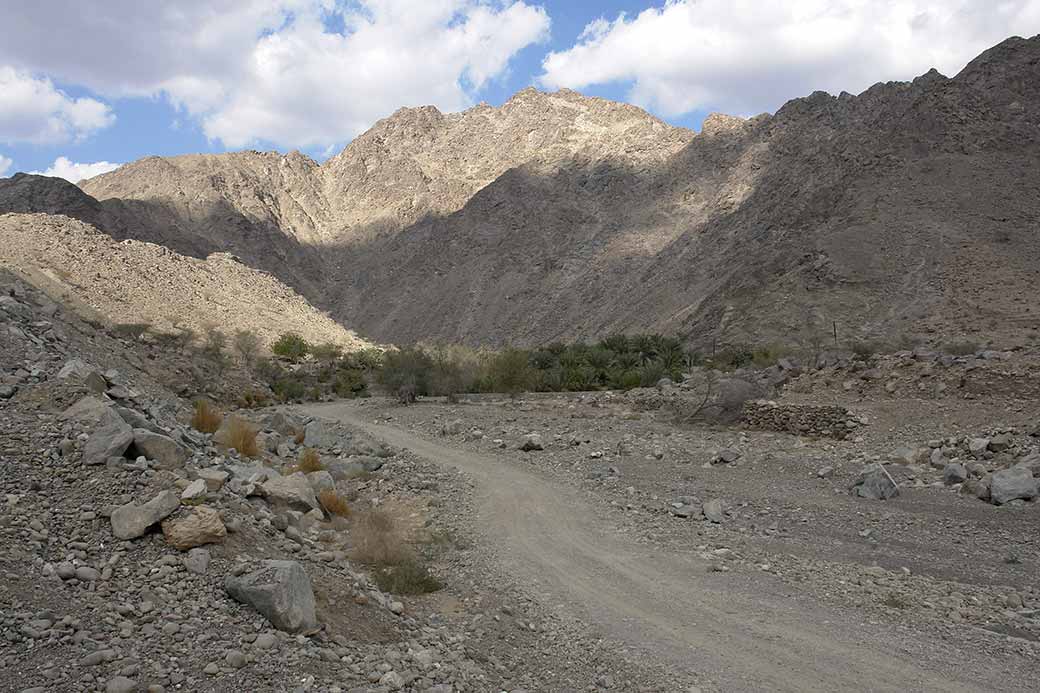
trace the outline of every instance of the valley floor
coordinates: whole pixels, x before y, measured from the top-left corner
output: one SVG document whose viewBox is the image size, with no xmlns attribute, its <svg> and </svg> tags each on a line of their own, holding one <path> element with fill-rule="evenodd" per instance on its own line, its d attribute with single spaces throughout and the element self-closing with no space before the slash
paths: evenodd
<svg viewBox="0 0 1040 693">
<path fill-rule="evenodd" d="M 858 438 L 848 442 L 730 429 L 677 427 L 658 413 L 636 413 L 609 396 L 594 394 L 462 403 L 425 402 L 405 408 L 380 400 L 311 406 L 308 413 L 341 421 L 423 459 L 460 470 L 475 483 L 473 528 L 492 577 L 475 591 L 495 591 L 497 579 L 522 592 L 532 604 L 569 623 L 618 657 L 616 671 L 584 683 L 591 690 L 936 691 L 1035 690 L 1040 666 L 1040 590 L 1037 586 L 1037 503 L 994 506 L 957 493 L 911 465 L 901 495 L 886 502 L 855 498 L 846 491 L 868 454 L 949 436 L 1026 423 L 1029 410 L 992 402 L 894 400 L 852 403 L 849 408 L 871 421 Z M 723 512 L 711 521 L 694 512 L 674 512 L 717 499 Z M 516 447 L 530 432 L 541 435 L 544 449 L 522 452 Z M 736 464 L 709 464 L 721 449 L 738 452 Z M 574 690 L 575 680 L 561 681 L 544 690 Z"/>
</svg>

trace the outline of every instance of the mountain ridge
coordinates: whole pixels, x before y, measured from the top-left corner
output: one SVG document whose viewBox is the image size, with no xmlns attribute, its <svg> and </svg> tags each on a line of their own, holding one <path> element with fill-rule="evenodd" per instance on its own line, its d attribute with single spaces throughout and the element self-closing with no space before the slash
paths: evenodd
<svg viewBox="0 0 1040 693">
<path fill-rule="evenodd" d="M 1009 39 L 981 54 L 951 79 L 932 70 L 912 81 L 878 83 L 858 95 L 816 93 L 789 101 L 775 113 L 744 119 L 713 113 L 697 133 L 668 125 L 638 108 L 566 91 L 547 93 L 525 88 L 498 108 L 483 105 L 446 115 L 431 106 L 397 110 L 321 165 L 299 153 L 248 152 L 144 159 L 80 184 L 108 215 L 96 223 L 110 233 L 169 245 L 190 255 L 225 250 L 273 273 L 340 320 L 381 342 L 406 342 L 425 339 L 497 344 L 592 338 L 614 331 L 649 329 L 680 334 L 699 344 L 811 339 L 840 325 L 843 339 L 1027 338 L 1039 324 L 1027 306 L 1037 297 L 1028 265 L 1038 253 L 1034 222 L 1040 215 L 1030 182 L 1037 180 L 1040 73 L 1040 37 Z M 1008 268 L 997 297 L 985 281 L 981 257 Z M 1000 329 L 979 329 L 988 311 L 1002 321 Z"/>
</svg>

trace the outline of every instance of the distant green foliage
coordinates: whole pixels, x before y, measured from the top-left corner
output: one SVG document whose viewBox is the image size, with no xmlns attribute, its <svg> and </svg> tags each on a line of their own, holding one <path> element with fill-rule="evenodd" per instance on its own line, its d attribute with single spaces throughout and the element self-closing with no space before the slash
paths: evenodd
<svg viewBox="0 0 1040 693">
<path fill-rule="evenodd" d="M 687 351 L 679 339 L 657 335 L 631 335 L 616 334 L 593 344 L 580 342 L 571 344 L 553 343 L 537 349 L 508 348 L 498 351 L 478 350 L 460 346 L 414 346 L 384 353 L 376 379 L 391 392 L 397 392 L 403 387 L 413 388 L 416 396 L 441 395 L 451 398 L 465 392 L 492 392 L 514 394 L 527 391 L 584 391 L 604 389 L 630 389 L 635 387 L 656 385 L 663 377 L 679 381 L 685 371 L 703 360 L 699 353 Z"/>
<path fill-rule="evenodd" d="M 272 351 L 275 355 L 286 359 L 292 362 L 300 362 L 310 352 L 311 347 L 305 339 L 296 333 L 289 332 L 281 335 L 277 341 L 272 346 Z"/>
</svg>

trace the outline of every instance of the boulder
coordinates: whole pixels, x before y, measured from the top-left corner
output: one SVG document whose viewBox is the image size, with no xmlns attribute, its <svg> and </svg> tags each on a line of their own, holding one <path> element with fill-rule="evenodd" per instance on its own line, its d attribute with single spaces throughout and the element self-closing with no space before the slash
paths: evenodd
<svg viewBox="0 0 1040 693">
<path fill-rule="evenodd" d="M 866 466 L 862 471 L 852 488 L 853 493 L 860 497 L 877 500 L 885 500 L 899 495 L 899 490 L 897 485 L 883 465 L 875 462 Z"/>
<path fill-rule="evenodd" d="M 968 448 L 970 453 L 975 456 L 980 456 L 986 452 L 989 447 L 990 439 L 986 438 L 975 438 L 968 441 Z"/>
<path fill-rule="evenodd" d="M 142 536 L 149 527 L 159 522 L 175 511 L 180 505 L 180 500 L 175 492 L 167 490 L 160 493 L 154 498 L 143 505 L 129 503 L 118 508 L 113 512 L 110 518 L 114 535 L 119 539 L 127 540 Z"/>
<path fill-rule="evenodd" d="M 190 483 L 182 492 L 180 497 L 182 502 L 192 504 L 201 500 L 205 497 L 207 490 L 207 486 L 205 481 L 201 479 L 196 479 Z"/>
<path fill-rule="evenodd" d="M 131 454 L 142 455 L 151 460 L 155 460 L 162 468 L 173 469 L 181 467 L 193 456 L 191 449 L 167 436 L 142 428 L 133 429 L 133 449 Z"/>
<path fill-rule="evenodd" d="M 316 495 L 326 489 L 335 490 L 335 482 L 329 471 L 325 470 L 322 470 L 306 474 L 307 480 Z"/>
<path fill-rule="evenodd" d="M 303 445 L 310 447 L 332 447 L 334 442 L 334 438 L 328 434 L 323 423 L 318 420 L 313 420 L 306 425 L 304 429 L 304 438 Z"/>
<path fill-rule="evenodd" d="M 208 469 L 202 469 L 197 472 L 197 477 L 204 482 L 208 491 L 213 492 L 219 491 L 227 481 L 229 477 L 229 473 L 225 471 L 217 469 L 210 468 Z"/>
<path fill-rule="evenodd" d="M 702 507 L 702 511 L 706 519 L 714 523 L 722 523 L 724 519 L 723 508 L 722 503 L 720 499 L 712 499 L 705 502 Z"/>
<path fill-rule="evenodd" d="M 305 473 L 297 472 L 291 475 L 268 479 L 259 486 L 260 493 L 271 503 L 282 503 L 290 507 L 306 511 L 320 506 Z"/>
<path fill-rule="evenodd" d="M 183 560 L 183 565 L 188 572 L 201 575 L 206 573 L 211 559 L 211 555 L 208 549 L 200 548 L 191 548 L 187 553 Z"/>
<path fill-rule="evenodd" d="M 162 523 L 162 530 L 168 544 L 180 550 L 187 550 L 206 544 L 223 542 L 227 534 L 226 529 L 217 510 L 207 506 L 198 506 L 185 516 L 165 519 Z"/>
<path fill-rule="evenodd" d="M 889 458 L 891 461 L 906 465 L 914 464 L 918 458 L 917 450 L 904 446 L 895 449 L 889 454 Z"/>
<path fill-rule="evenodd" d="M 101 426 L 92 433 L 86 442 L 83 453 L 83 463 L 89 465 L 97 465 L 104 464 L 109 457 L 122 456 L 133 441 L 134 437 L 133 429 L 114 413 L 109 410 L 101 417 Z"/>
<path fill-rule="evenodd" d="M 100 370 L 80 359 L 72 359 L 64 364 L 58 373 L 56 378 L 63 379 L 73 378 L 80 380 L 89 389 L 99 394 L 104 393 L 108 386 L 108 384 Z"/>
<path fill-rule="evenodd" d="M 225 589 L 231 598 L 250 606 L 260 613 L 277 629 L 292 633 L 310 633 L 319 628 L 315 612 L 315 601 L 310 581 L 303 567 L 295 561 L 267 560 L 259 570 L 240 576 L 228 576 L 225 580 Z"/>
<path fill-rule="evenodd" d="M 973 496 L 981 500 L 988 501 L 990 498 L 990 484 L 991 480 L 988 476 L 984 478 L 975 478 L 969 479 L 962 484 L 960 491 L 961 495 L 968 495 Z"/>
<path fill-rule="evenodd" d="M 283 412 L 276 412 L 264 418 L 264 423 L 267 428 L 289 438 L 293 438 L 302 427 L 302 422 L 296 417 Z"/>
<path fill-rule="evenodd" d="M 165 435 L 166 431 L 150 420 L 143 414 L 133 409 L 122 406 L 116 406 L 115 410 L 124 421 L 134 429 L 144 429 L 160 435 Z"/>
<path fill-rule="evenodd" d="M 383 466 L 384 462 L 378 458 L 366 456 L 360 456 L 346 460 L 333 460 L 325 463 L 327 470 L 335 480 L 343 480 L 352 478 L 377 471 Z"/>
<path fill-rule="evenodd" d="M 968 472 L 965 466 L 959 463 L 948 463 L 943 469 L 943 481 L 945 485 L 950 485 L 962 483 L 968 478 Z"/>
<path fill-rule="evenodd" d="M 1012 436 L 1006 433 L 1002 433 L 992 437 L 989 442 L 988 448 L 995 452 L 999 452 L 1004 451 L 1011 447 L 1014 442 Z"/>
<path fill-rule="evenodd" d="M 59 418 L 64 421 L 77 421 L 97 424 L 111 409 L 111 404 L 94 395 L 87 395 L 80 399 L 60 414 Z"/>
<path fill-rule="evenodd" d="M 525 452 L 532 451 L 540 451 L 544 449 L 541 435 L 537 433 L 530 433 L 525 436 L 522 443 L 519 447 L 520 450 Z"/>
<path fill-rule="evenodd" d="M 1037 497 L 1040 492 L 1037 481 L 1028 467 L 1017 466 L 996 472 L 992 476 L 990 490 L 991 502 L 996 505 L 1001 505 L 1010 501 L 1018 499 L 1030 500 Z"/>
</svg>

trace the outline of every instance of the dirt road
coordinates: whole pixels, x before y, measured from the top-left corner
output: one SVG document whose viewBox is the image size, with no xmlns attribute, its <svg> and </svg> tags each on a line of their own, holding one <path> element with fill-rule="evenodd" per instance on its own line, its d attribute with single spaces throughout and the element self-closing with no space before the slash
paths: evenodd
<svg viewBox="0 0 1040 693">
<path fill-rule="evenodd" d="M 594 512 L 577 492 L 497 457 L 461 451 L 396 428 L 367 421 L 350 403 L 310 407 L 312 413 L 359 427 L 390 444 L 441 464 L 457 467 L 477 481 L 480 517 L 503 568 L 524 581 L 547 604 L 562 604 L 570 612 L 684 680 L 696 681 L 702 690 L 739 691 L 947 691 L 1014 690 L 1015 677 L 1005 677 L 998 662 L 987 661 L 983 653 L 960 652 L 913 634 L 864 621 L 860 613 L 827 608 L 765 574 L 712 572 L 708 561 L 692 556 L 660 553 L 597 525 Z"/>
</svg>

